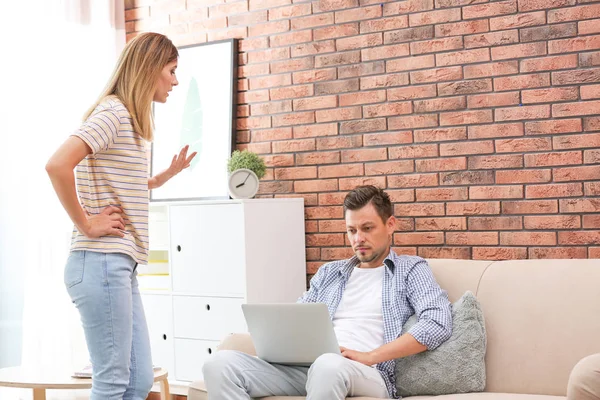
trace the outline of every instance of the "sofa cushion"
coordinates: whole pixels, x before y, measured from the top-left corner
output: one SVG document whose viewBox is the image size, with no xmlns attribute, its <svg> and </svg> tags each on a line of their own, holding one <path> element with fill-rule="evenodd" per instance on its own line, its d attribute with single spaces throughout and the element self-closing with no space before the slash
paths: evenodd
<svg viewBox="0 0 600 400">
<path fill-rule="evenodd" d="M 451 337 L 436 349 L 396 360 L 396 386 L 401 396 L 431 395 L 440 395 L 483 391 L 485 387 L 485 367 L 486 337 L 483 313 L 476 298 L 471 291 L 467 291 L 459 300 L 452 304 L 453 330 Z M 407 322 L 403 328 L 402 333 L 406 333 L 417 321 L 414 314 Z"/>
</svg>

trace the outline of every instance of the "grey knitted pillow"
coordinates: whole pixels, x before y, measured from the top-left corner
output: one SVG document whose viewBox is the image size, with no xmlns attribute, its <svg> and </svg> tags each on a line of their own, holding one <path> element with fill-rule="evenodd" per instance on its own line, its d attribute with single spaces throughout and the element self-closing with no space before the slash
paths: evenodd
<svg viewBox="0 0 600 400">
<path fill-rule="evenodd" d="M 399 395 L 403 396 L 426 395 L 440 395 L 484 391 L 486 377 L 485 370 L 486 334 L 483 313 L 476 298 L 471 291 L 467 291 L 461 298 L 452 305 L 453 329 L 451 337 L 436 349 L 396 360 L 396 385 Z M 412 315 L 403 328 L 402 333 L 407 332 L 416 321 L 416 316 Z"/>
</svg>

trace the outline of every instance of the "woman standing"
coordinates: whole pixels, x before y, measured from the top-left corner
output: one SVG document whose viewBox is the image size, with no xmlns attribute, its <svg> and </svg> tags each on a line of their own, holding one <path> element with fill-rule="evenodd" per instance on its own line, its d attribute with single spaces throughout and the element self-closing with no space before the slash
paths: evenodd
<svg viewBox="0 0 600 400">
<path fill-rule="evenodd" d="M 46 168 L 58 197 L 74 224 L 71 250 L 65 269 L 65 282 L 69 295 L 79 311 L 93 368 L 91 400 L 108 399 L 145 400 L 153 384 L 153 372 L 148 332 L 136 277 L 138 264 L 146 264 L 148 257 L 148 190 L 159 187 L 189 165 L 196 153 L 187 156 L 187 145 L 173 159 L 169 168 L 149 179 L 146 143 L 153 139 L 152 101 L 165 103 L 169 93 L 178 83 L 175 73 L 178 59 L 178 50 L 166 36 L 156 33 L 144 33 L 131 40 L 123 50 L 109 83 L 97 101 L 85 114 L 84 123 L 57 149 L 48 162 Z"/>
</svg>

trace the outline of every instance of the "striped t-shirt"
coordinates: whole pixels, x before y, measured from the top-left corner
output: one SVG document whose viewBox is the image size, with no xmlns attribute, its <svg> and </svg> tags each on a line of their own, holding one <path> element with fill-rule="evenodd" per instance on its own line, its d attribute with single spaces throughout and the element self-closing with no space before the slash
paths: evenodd
<svg viewBox="0 0 600 400">
<path fill-rule="evenodd" d="M 71 250 L 86 250 L 107 253 L 124 253 L 131 256 L 137 263 L 146 264 L 148 257 L 148 164 L 146 152 L 146 142 L 133 129 L 130 113 L 117 96 L 107 96 L 96 108 L 92 114 L 72 136 L 80 137 L 93 151 L 80 162 L 76 169 L 76 185 L 80 201 L 85 211 L 92 215 L 97 214 L 110 205 L 119 206 L 123 211 L 122 216 L 125 222 L 124 238 L 116 236 L 104 236 L 97 238 L 88 238 L 74 228 Z"/>
</svg>

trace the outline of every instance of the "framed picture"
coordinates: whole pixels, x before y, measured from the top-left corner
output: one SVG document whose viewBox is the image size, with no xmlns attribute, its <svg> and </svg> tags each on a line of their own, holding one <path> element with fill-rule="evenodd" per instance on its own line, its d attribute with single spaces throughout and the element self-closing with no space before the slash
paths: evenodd
<svg viewBox="0 0 600 400">
<path fill-rule="evenodd" d="M 228 199 L 228 181 L 227 162 L 235 147 L 235 127 L 237 84 L 237 40 L 231 39 L 214 42 L 180 47 L 178 65 L 176 73 L 179 84 L 170 93 L 166 103 L 154 103 L 154 112 L 155 128 L 151 154 L 151 175 L 157 174 L 169 167 L 174 155 L 178 154 L 183 146 L 190 145 L 188 155 L 195 151 L 198 153 L 189 167 L 161 187 L 151 190 L 150 201 L 163 201 L 205 199 Z"/>
</svg>

